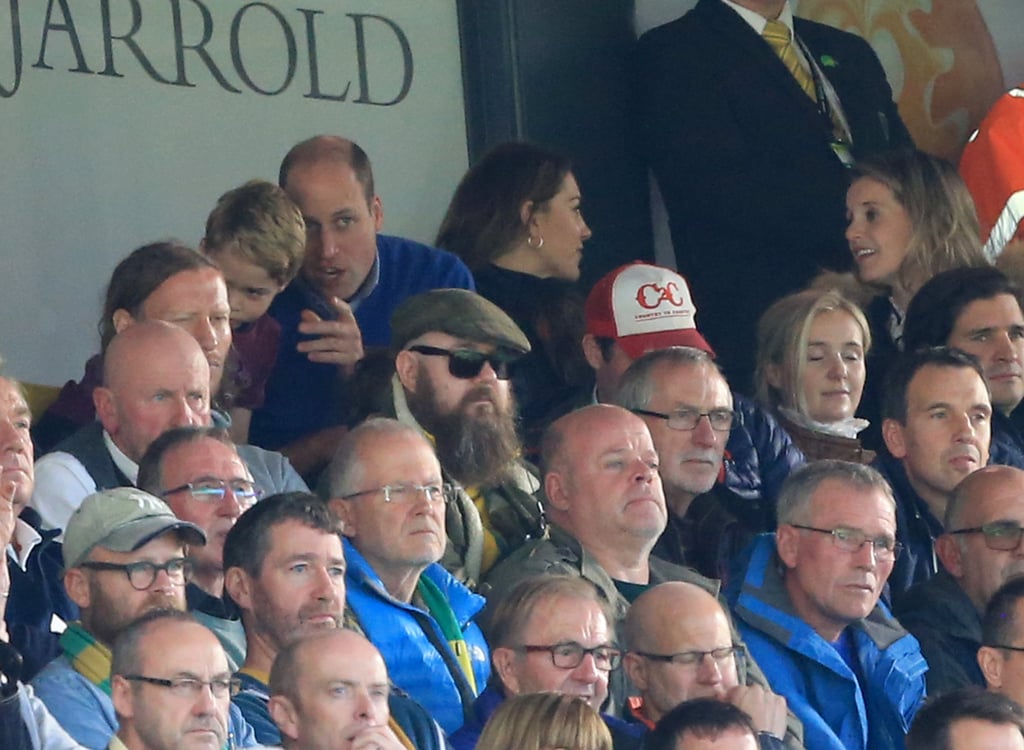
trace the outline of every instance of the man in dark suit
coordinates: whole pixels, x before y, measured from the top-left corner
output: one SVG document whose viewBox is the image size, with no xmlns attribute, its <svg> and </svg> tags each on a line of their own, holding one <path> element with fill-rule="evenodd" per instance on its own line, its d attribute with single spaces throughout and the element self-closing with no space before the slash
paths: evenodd
<svg viewBox="0 0 1024 750">
<path fill-rule="evenodd" d="M 850 257 L 844 237 L 845 221 L 846 162 L 877 151 L 912 145 L 877 57 L 863 39 L 837 29 L 793 17 L 788 0 L 702 0 L 680 19 L 648 31 L 638 42 L 636 65 L 641 142 L 657 179 L 668 212 L 678 267 L 695 289 L 702 328 L 734 384 L 746 389 L 753 369 L 755 328 L 758 317 L 774 299 L 803 287 L 821 268 L 845 268 Z M 800 67 L 805 87 L 762 35 L 768 22 L 778 20 L 789 30 L 792 65 Z"/>
</svg>

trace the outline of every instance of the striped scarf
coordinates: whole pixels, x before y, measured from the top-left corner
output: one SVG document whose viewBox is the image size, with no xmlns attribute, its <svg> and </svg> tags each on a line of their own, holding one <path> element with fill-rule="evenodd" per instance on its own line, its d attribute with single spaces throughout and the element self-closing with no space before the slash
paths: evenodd
<svg viewBox="0 0 1024 750">
<path fill-rule="evenodd" d="M 111 694 L 110 676 L 111 664 L 111 650 L 94 639 L 91 634 L 84 630 L 79 622 L 70 623 L 59 639 L 59 643 L 74 669 L 107 695 Z"/>
</svg>

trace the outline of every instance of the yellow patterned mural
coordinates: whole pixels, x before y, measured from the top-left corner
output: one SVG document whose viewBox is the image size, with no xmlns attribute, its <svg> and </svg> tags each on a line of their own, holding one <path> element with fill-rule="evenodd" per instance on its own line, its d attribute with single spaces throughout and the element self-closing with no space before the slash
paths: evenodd
<svg viewBox="0 0 1024 750">
<path fill-rule="evenodd" d="M 976 0 L 800 0 L 795 9 L 798 15 L 853 32 L 868 40 L 880 57 L 899 103 L 900 112 L 920 148 L 956 160 L 967 138 L 995 100 L 1004 91 L 1003 74 L 995 45 Z"/>
</svg>

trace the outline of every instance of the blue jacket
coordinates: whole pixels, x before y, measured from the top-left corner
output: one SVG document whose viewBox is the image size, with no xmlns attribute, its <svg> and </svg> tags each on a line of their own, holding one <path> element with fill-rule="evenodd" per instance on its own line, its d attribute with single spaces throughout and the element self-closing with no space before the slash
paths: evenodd
<svg viewBox="0 0 1024 750">
<path fill-rule="evenodd" d="M 339 385 L 337 369 L 334 365 L 310 362 L 306 355 L 296 350 L 296 345 L 304 338 L 297 330 L 302 310 L 309 308 L 325 319 L 337 319 L 337 311 L 300 277 L 275 298 L 268 313 L 282 326 L 276 363 L 266 385 L 264 406 L 253 412 L 250 431 L 250 442 L 265 448 L 276 449 L 303 436 L 345 422 L 349 406 Z M 377 234 L 379 278 L 376 285 L 365 298 L 351 302 L 366 348 L 391 346 L 390 318 L 396 307 L 409 297 L 434 288 L 456 288 L 475 289 L 473 279 L 467 267 L 454 255 L 407 239 Z"/>
<path fill-rule="evenodd" d="M 732 586 L 727 593 L 738 627 L 751 654 L 767 676 L 773 690 L 785 697 L 789 707 L 803 723 L 805 747 L 817 750 L 901 750 L 904 746 L 904 737 L 925 695 L 926 663 L 913 636 L 907 633 L 880 603 L 869 616 L 849 626 L 859 662 L 861 678 L 860 682 L 836 649 L 795 614 L 780 574 L 774 534 L 765 534 L 756 541 L 742 586 Z"/>
<path fill-rule="evenodd" d="M 899 609 L 901 598 L 911 586 L 928 580 L 938 572 L 938 564 L 934 549 L 934 541 L 943 531 L 942 521 L 933 515 L 926 503 L 911 486 L 902 462 L 892 456 L 883 448 L 871 465 L 878 470 L 891 486 L 896 502 L 897 540 L 903 545 L 903 549 L 896 561 L 888 581 L 890 600 L 894 609 Z"/>
<path fill-rule="evenodd" d="M 444 594 L 461 628 L 473 667 L 476 690 L 472 688 L 456 664 L 456 657 L 436 620 L 425 609 L 396 600 L 388 593 L 379 577 L 347 538 L 344 543 L 346 562 L 347 607 L 355 616 L 363 632 L 379 649 L 385 661 L 390 678 L 396 685 L 427 710 L 449 735 L 458 729 L 469 715 L 478 691 L 484 689 L 490 674 L 489 650 L 482 633 L 473 620 L 485 604 L 484 598 L 473 593 L 436 563 L 429 566 L 422 574 L 435 584 Z"/>
<path fill-rule="evenodd" d="M 1017 468 L 1024 469 L 1024 436 L 1013 419 L 997 411 L 993 411 L 991 426 L 991 439 L 989 463 L 1010 466 Z"/>
<path fill-rule="evenodd" d="M 762 512 L 766 514 L 771 528 L 774 528 L 774 511 L 779 492 L 784 481 L 793 470 L 805 463 L 804 455 L 772 415 L 750 399 L 733 391 L 734 407 L 739 416 L 730 433 L 726 448 L 725 483 L 729 490 L 743 498 L 759 504 Z"/>
</svg>

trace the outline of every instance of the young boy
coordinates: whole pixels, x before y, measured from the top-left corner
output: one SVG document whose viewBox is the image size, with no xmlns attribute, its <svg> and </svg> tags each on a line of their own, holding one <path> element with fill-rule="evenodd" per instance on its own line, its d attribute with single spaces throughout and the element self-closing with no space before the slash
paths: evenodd
<svg viewBox="0 0 1024 750">
<path fill-rule="evenodd" d="M 232 437 L 237 442 L 247 442 L 252 410 L 262 405 L 265 385 L 275 362 L 280 332 L 279 324 L 268 315 L 267 311 L 275 296 L 291 282 L 301 267 L 305 244 L 305 225 L 299 210 L 280 187 L 265 181 L 253 180 L 222 195 L 208 218 L 201 248 L 221 269 L 226 281 L 231 309 L 231 324 L 233 336 L 233 355 L 229 361 L 223 393 L 227 394 L 232 421 Z"/>
</svg>

